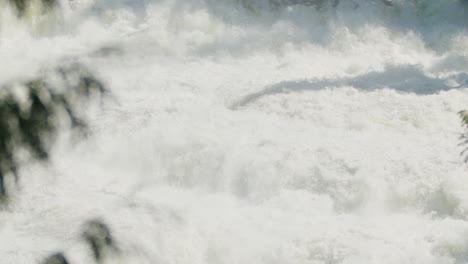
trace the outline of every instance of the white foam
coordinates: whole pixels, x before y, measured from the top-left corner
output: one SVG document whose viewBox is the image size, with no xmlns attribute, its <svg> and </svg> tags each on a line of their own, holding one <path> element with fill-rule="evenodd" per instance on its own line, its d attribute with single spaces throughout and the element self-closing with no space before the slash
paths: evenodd
<svg viewBox="0 0 468 264">
<path fill-rule="evenodd" d="M 67 60 L 77 60 L 85 64 L 101 78 L 117 99 L 87 112 L 92 135 L 75 145 L 60 139 L 48 166 L 34 164 L 24 168 L 14 204 L 9 210 L 0 212 L 1 223 L 0 256 L 5 263 L 32 263 L 58 250 L 63 250 L 72 263 L 89 263 L 89 254 L 78 238 L 81 224 L 89 218 L 101 217 L 110 225 L 122 249 L 121 263 L 464 263 L 467 252 L 468 183 L 458 138 L 462 131 L 457 112 L 467 107 L 468 54 L 467 5 L 461 1 L 393 1 L 394 7 L 387 6 L 380 1 L 342 1 L 335 9 L 325 5 L 322 10 L 298 5 L 288 5 L 275 9 L 266 1 L 211 1 L 207 0 L 113 1 L 72 0 L 63 6 L 64 14 L 53 27 L 38 30 L 19 21 L 4 8 L 0 8 L 0 84 L 40 74 L 40 69 L 53 67 Z"/>
</svg>

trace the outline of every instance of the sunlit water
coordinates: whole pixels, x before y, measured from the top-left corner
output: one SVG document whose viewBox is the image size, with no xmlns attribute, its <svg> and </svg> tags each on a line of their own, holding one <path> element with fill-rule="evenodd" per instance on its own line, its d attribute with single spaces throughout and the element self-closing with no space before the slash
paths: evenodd
<svg viewBox="0 0 468 264">
<path fill-rule="evenodd" d="M 0 263 L 37 263 L 53 252 L 62 251 L 72 263 L 92 263 L 88 250 L 79 238 L 80 227 L 85 220 L 98 217 L 109 224 L 119 245 L 121 257 L 108 263 L 217 264 L 301 264 L 468 263 L 468 171 L 460 155 L 459 136 L 462 130 L 457 112 L 468 107 L 468 5 L 466 1 L 446 0 L 409 1 L 394 0 L 391 7 L 378 0 L 344 0 L 335 9 L 325 3 L 319 10 L 311 6 L 286 4 L 275 7 L 267 1 L 243 0 L 71 0 L 62 2 L 59 12 L 44 17 L 33 13 L 19 22 L 0 0 L 0 14 L 0 84 L 40 75 L 41 71 L 71 61 L 77 61 L 89 67 L 105 83 L 112 94 L 112 98 L 85 106 L 91 132 L 87 138 L 74 143 L 68 139 L 58 140 L 50 164 L 31 164 L 23 168 L 13 204 L 0 213 Z"/>
</svg>

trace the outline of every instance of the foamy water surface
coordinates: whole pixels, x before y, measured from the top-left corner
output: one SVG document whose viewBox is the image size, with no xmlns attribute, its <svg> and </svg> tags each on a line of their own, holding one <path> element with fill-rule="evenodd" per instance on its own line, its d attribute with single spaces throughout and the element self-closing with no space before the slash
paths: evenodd
<svg viewBox="0 0 468 264">
<path fill-rule="evenodd" d="M 33 15 L 19 22 L 5 6 L 0 8 L 0 84 L 40 75 L 42 71 L 72 61 L 80 62 L 99 76 L 113 95 L 111 99 L 84 107 L 90 126 L 90 136 L 72 144 L 65 136 L 58 140 L 49 164 L 33 164 L 25 166 L 12 206 L 0 212 L 0 263 L 37 263 L 53 252 L 62 251 L 72 263 L 91 263 L 89 252 L 79 237 L 80 225 L 89 218 L 101 218 L 111 227 L 120 249 L 120 256 L 108 263 L 227 264 L 256 263 L 332 264 L 393 263 L 468 263 L 468 174 L 458 144 L 462 129 L 457 112 L 468 107 L 468 2 L 452 0 L 394 0 L 391 7 L 381 1 L 357 0 L 343 1 L 335 8 L 326 3 L 320 8 L 287 2 L 276 6 L 267 1 L 243 0 L 71 0 L 62 2 L 57 14 L 45 16 Z"/>
</svg>

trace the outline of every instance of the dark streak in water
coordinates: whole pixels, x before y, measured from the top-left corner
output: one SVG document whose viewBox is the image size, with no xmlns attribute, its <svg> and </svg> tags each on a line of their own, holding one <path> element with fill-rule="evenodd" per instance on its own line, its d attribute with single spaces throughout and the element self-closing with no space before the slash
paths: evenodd
<svg viewBox="0 0 468 264">
<path fill-rule="evenodd" d="M 386 66 L 385 72 L 372 72 L 351 78 L 345 78 L 341 79 L 335 78 L 319 80 L 300 80 L 284 81 L 267 86 L 257 92 L 246 95 L 235 103 L 231 108 L 236 109 L 240 108 L 267 96 L 278 94 L 282 94 L 305 91 L 314 91 L 321 90 L 328 87 L 334 87 L 351 86 L 357 89 L 367 91 L 388 88 L 407 93 L 414 93 L 420 95 L 427 95 L 458 88 L 468 87 L 468 74 L 462 73 L 453 75 L 449 78 L 436 78 L 425 75 L 419 67 L 411 65 L 397 66 Z M 459 84 L 453 87 L 447 84 L 448 80 L 453 80 Z"/>
</svg>

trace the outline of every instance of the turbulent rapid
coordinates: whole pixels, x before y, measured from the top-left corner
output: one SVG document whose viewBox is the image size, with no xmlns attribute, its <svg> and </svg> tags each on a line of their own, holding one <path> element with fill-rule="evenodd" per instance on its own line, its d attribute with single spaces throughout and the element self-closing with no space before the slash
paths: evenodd
<svg viewBox="0 0 468 264">
<path fill-rule="evenodd" d="M 86 137 L 77 140 L 65 129 L 57 136 L 49 163 L 26 162 L 22 167 L 12 203 L 0 211 L 0 263 L 38 263 L 54 252 L 62 251 L 71 264 L 94 263 L 79 235 L 83 222 L 90 218 L 102 219 L 109 225 L 119 249 L 118 254 L 104 263 L 217 264 L 300 264 L 468 263 L 468 171 L 459 145 L 462 129 L 458 112 L 468 108 L 468 2 L 459 0 L 345 0 L 341 1 L 231 0 L 62 0 L 54 10 L 46 12 L 32 6 L 19 18 L 7 0 L 0 0 L 0 86 L 43 75 L 47 71 L 68 63 L 80 63 L 101 79 L 111 95 L 106 99 L 96 98 L 81 107 L 90 129 Z"/>
</svg>

